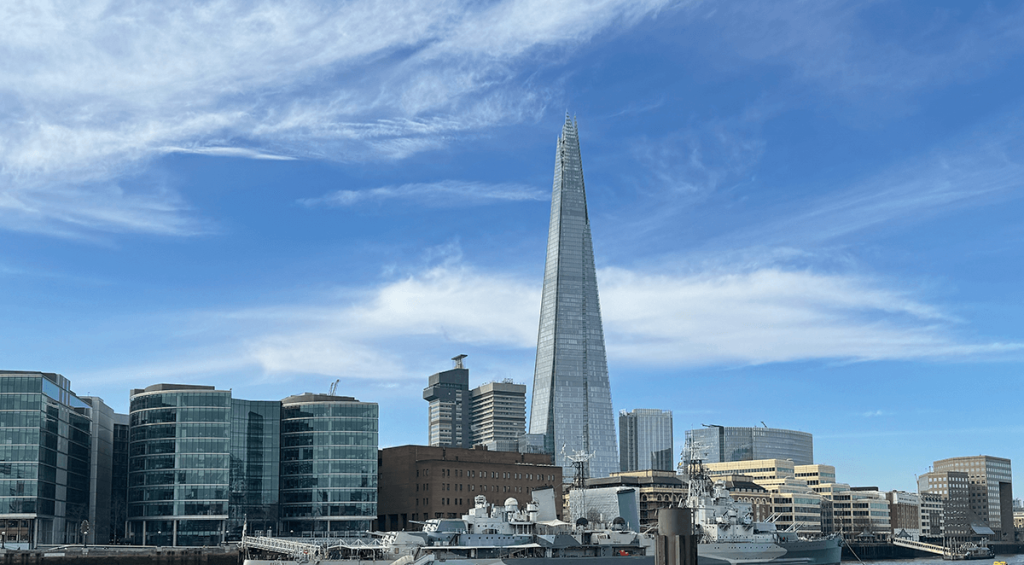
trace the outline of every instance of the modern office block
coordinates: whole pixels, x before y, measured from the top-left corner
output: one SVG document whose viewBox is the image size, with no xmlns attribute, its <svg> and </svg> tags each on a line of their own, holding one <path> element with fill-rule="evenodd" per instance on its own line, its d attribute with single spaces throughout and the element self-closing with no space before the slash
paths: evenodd
<svg viewBox="0 0 1024 565">
<path fill-rule="evenodd" d="M 813 436 L 809 433 L 791 430 L 760 427 L 728 427 L 712 425 L 705 428 L 686 430 L 686 453 L 689 454 L 691 445 L 699 445 L 705 462 L 712 463 L 768 459 L 791 459 L 795 465 L 813 465 Z"/>
<path fill-rule="evenodd" d="M 974 525 L 983 525 L 989 527 L 998 541 L 1011 542 L 1015 540 L 1013 524 L 1011 460 L 1007 459 L 983 455 L 975 456 L 948 458 L 934 462 L 934 472 L 967 472 L 968 483 L 969 511 L 975 521 Z"/>
<path fill-rule="evenodd" d="M 275 401 L 253 401 L 231 398 L 231 393 L 210 386 L 161 384 L 131 391 L 127 537 L 131 543 L 172 546 L 202 546 L 240 539 L 243 523 L 248 522 L 251 531 L 272 531 L 296 536 L 368 529 L 376 515 L 376 483 L 378 406 L 374 403 L 361 403 L 350 397 L 307 393 Z"/>
<path fill-rule="evenodd" d="M 359 401 L 350 397 L 306 393 L 281 400 L 281 532 L 290 535 L 306 535 L 330 532 L 367 531 L 377 516 L 377 484 L 378 404 Z"/>
<path fill-rule="evenodd" d="M 620 467 L 621 472 L 648 470 L 674 471 L 676 467 L 676 459 L 674 454 L 672 411 L 649 409 L 636 409 L 630 412 L 620 411 L 619 423 Z"/>
<path fill-rule="evenodd" d="M 253 530 L 265 530 L 275 525 L 278 517 L 280 460 L 281 454 L 281 401 L 251 401 L 231 398 L 229 455 L 228 496 L 228 512 L 227 535 L 229 540 L 241 539 L 243 525 L 247 519 Z"/>
<path fill-rule="evenodd" d="M 453 358 L 455 368 L 429 376 L 428 385 L 423 392 L 423 398 L 429 402 L 428 431 L 429 446 L 437 446 L 468 448 L 472 447 L 473 438 L 471 428 L 471 402 L 469 386 L 469 373 L 463 364 L 464 355 Z"/>
<path fill-rule="evenodd" d="M 514 383 L 509 379 L 502 382 L 486 383 L 471 390 L 471 424 L 473 445 L 484 445 L 491 451 L 519 451 L 519 438 L 525 434 L 526 417 L 525 406 L 526 385 Z"/>
<path fill-rule="evenodd" d="M 557 146 L 546 262 L 541 307 L 530 423 L 530 434 L 544 434 L 546 451 L 554 454 L 556 464 L 563 467 L 565 476 L 573 476 L 573 465 L 562 453 L 580 452 L 594 455 L 587 464 L 587 477 L 605 477 L 619 468 L 618 456 L 591 232 L 587 208 L 577 124 L 567 116 Z"/>
<path fill-rule="evenodd" d="M 943 538 L 958 539 L 965 539 L 973 534 L 972 522 L 977 521 L 970 510 L 969 479 L 967 472 L 953 471 L 933 471 L 918 476 L 918 493 L 922 495 L 936 495 L 941 496 L 943 502 L 942 509 L 942 517 L 941 534 Z"/>
<path fill-rule="evenodd" d="M 130 392 L 130 444 L 128 505 L 129 539 L 136 544 L 170 546 L 216 545 L 225 540 L 228 514 L 229 470 L 229 445 L 231 434 L 231 391 L 215 390 L 213 386 L 158 384 Z"/>
<path fill-rule="evenodd" d="M 7 547 L 34 547 L 39 545 L 81 542 L 80 526 L 82 521 L 90 518 L 90 488 L 93 465 L 92 424 L 92 407 L 74 394 L 67 379 L 60 374 L 38 372 L 0 371 L 0 521 L 6 534 Z"/>
<path fill-rule="evenodd" d="M 114 425 L 116 416 L 112 408 L 106 405 L 101 398 L 84 396 L 80 398 L 91 407 L 90 452 L 89 522 L 90 526 L 88 536 L 90 543 L 109 543 L 111 536 L 111 524 L 110 520 L 112 496 L 113 474 Z"/>
<path fill-rule="evenodd" d="M 123 543 L 127 537 L 128 500 L 130 428 L 129 421 L 129 415 L 115 413 L 113 428 L 110 515 L 110 536 L 109 543 Z"/>
</svg>

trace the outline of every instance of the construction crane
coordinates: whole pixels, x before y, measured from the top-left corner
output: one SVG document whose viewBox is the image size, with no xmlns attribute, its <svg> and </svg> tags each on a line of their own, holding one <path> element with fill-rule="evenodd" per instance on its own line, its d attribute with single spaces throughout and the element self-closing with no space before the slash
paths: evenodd
<svg viewBox="0 0 1024 565">
<path fill-rule="evenodd" d="M 335 395 L 337 388 L 338 384 L 340 383 L 340 379 L 337 379 L 330 385 L 328 395 L 333 396 Z"/>
</svg>

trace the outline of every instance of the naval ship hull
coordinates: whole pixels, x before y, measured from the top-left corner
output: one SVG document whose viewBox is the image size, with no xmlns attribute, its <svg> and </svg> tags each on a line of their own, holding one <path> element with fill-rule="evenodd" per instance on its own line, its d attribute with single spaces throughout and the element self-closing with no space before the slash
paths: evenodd
<svg viewBox="0 0 1024 565">
<path fill-rule="evenodd" d="M 804 540 L 774 543 L 707 543 L 698 545 L 698 565 L 838 565 L 841 560 L 841 547 L 839 538 L 826 538 L 815 540 Z M 436 561 L 446 561 L 463 565 L 638 565 L 654 565 L 654 555 L 600 555 L 549 557 L 468 557 L 445 552 L 438 552 Z M 388 560 L 329 559 L 318 561 L 319 565 L 387 565 Z M 282 565 L 282 560 L 245 559 L 243 565 Z"/>
</svg>

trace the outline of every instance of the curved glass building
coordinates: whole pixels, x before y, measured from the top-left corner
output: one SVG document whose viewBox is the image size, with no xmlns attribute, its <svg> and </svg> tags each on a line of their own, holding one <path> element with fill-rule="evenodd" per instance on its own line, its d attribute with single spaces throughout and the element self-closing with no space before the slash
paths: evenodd
<svg viewBox="0 0 1024 565">
<path fill-rule="evenodd" d="M 799 431 L 761 427 L 728 427 L 711 425 L 704 428 L 687 430 L 685 439 L 687 448 L 684 457 L 688 457 L 691 445 L 698 441 L 705 463 L 719 463 L 739 461 L 770 459 L 792 460 L 795 465 L 813 465 L 813 434 Z"/>
<path fill-rule="evenodd" d="M 133 543 L 149 545 L 213 545 L 224 541 L 228 512 L 229 474 L 229 447 L 231 420 L 231 393 L 206 386 L 157 384 L 131 393 L 130 408 L 129 481 L 128 501 L 129 537 Z"/>
<path fill-rule="evenodd" d="M 377 514 L 377 475 L 378 407 L 377 403 L 366 403 L 347 397 L 306 393 L 281 400 L 281 530 L 283 535 L 319 535 L 369 530 Z"/>
</svg>

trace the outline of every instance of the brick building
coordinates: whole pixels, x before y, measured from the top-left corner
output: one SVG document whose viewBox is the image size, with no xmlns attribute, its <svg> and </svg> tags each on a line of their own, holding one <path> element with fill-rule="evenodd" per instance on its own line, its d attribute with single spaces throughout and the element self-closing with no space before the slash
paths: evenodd
<svg viewBox="0 0 1024 565">
<path fill-rule="evenodd" d="M 378 452 L 378 530 L 419 530 L 418 521 L 436 518 L 459 518 L 473 507 L 475 495 L 484 495 L 490 503 L 502 505 L 507 498 L 515 498 L 521 506 L 532 500 L 532 491 L 544 487 L 554 487 L 556 509 L 562 509 L 562 468 L 553 466 L 551 454 L 530 454 L 490 451 L 482 448 L 468 449 L 408 445 L 383 449 Z"/>
</svg>

